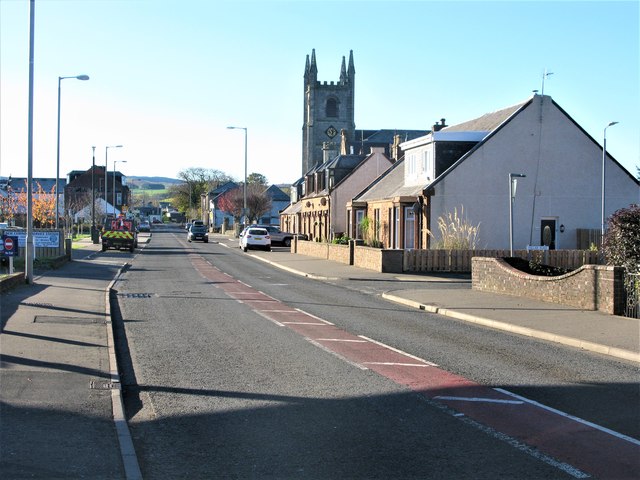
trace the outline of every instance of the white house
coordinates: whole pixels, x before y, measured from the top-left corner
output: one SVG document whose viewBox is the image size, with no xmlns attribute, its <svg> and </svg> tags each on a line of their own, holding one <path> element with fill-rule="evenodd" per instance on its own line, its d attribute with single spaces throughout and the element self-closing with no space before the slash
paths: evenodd
<svg viewBox="0 0 640 480">
<path fill-rule="evenodd" d="M 601 224 L 603 147 L 549 96 L 534 95 L 525 102 L 452 126 L 442 125 L 427 135 L 401 144 L 405 153 L 404 162 L 394 168 L 352 201 L 353 208 L 366 208 L 368 217 L 373 218 L 372 206 L 384 206 L 383 213 L 390 212 L 383 220 L 389 226 L 385 246 L 392 248 L 426 248 L 434 242 L 427 230 L 438 236 L 438 218 L 462 209 L 469 224 L 479 226 L 479 248 L 508 249 L 510 241 L 510 174 L 525 175 L 519 178 L 513 208 L 514 249 L 523 249 L 529 245 L 550 244 L 551 248 L 577 249 L 579 229 L 600 230 Z M 640 202 L 640 182 L 607 153 L 605 161 L 605 218 L 619 209 Z M 546 227 L 551 236 L 542 237 Z"/>
</svg>

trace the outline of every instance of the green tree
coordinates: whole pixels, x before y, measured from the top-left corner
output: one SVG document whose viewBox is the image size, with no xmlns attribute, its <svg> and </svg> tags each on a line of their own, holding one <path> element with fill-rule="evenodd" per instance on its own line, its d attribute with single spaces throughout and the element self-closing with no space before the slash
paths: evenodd
<svg viewBox="0 0 640 480">
<path fill-rule="evenodd" d="M 257 184 L 266 187 L 268 184 L 267 178 L 262 174 L 254 172 L 247 176 L 247 183 L 248 185 Z"/>
<path fill-rule="evenodd" d="M 632 204 L 628 208 L 624 208 L 617 211 L 608 218 L 607 227 L 603 243 L 603 251 L 606 262 L 610 265 L 625 266 L 630 273 L 640 273 L 640 205 Z"/>
<path fill-rule="evenodd" d="M 191 217 L 199 217 L 201 213 L 200 203 L 201 195 L 208 192 L 222 184 L 232 180 L 230 176 L 218 170 L 193 167 L 178 172 L 178 178 L 184 182 L 168 187 L 173 200 L 174 205 L 179 211 L 188 212 Z"/>
</svg>

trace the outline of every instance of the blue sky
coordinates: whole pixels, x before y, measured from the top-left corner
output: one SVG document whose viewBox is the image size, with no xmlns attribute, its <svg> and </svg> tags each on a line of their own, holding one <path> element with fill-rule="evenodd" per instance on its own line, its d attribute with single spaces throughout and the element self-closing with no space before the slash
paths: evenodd
<svg viewBox="0 0 640 480">
<path fill-rule="evenodd" d="M 109 150 L 109 170 L 114 165 L 127 176 L 158 175 L 176 178 L 179 171 L 192 167 L 214 168 L 241 180 L 244 173 L 244 132 L 225 128 L 231 125 L 248 128 L 248 171 L 264 174 L 271 183 L 291 183 L 300 176 L 303 109 L 303 76 L 306 57 L 315 47 L 320 81 L 338 81 L 342 57 L 353 50 L 356 73 L 355 102 L 356 129 L 430 129 L 434 122 L 445 117 L 450 126 L 523 101 L 541 87 L 544 71 L 554 72 L 546 78 L 544 93 L 549 95 L 601 144 L 604 127 L 611 121 L 621 122 L 607 130 L 607 151 L 635 176 L 640 159 L 639 1 L 438 2 L 434 1 L 301 1 L 63 0 L 36 0 L 35 16 L 34 177 L 55 177 L 58 76 L 90 75 L 90 81 L 62 80 L 60 173 L 91 168 L 92 146 L 96 146 L 96 164 L 105 165 L 105 146 L 123 144 L 123 148 Z M 27 176 L 27 137 L 29 2 L 25 0 L 0 0 L 0 176 Z"/>
</svg>

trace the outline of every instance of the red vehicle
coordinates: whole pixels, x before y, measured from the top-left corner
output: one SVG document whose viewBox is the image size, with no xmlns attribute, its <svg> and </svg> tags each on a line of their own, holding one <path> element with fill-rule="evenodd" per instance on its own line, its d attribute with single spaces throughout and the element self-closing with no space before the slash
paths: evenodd
<svg viewBox="0 0 640 480">
<path fill-rule="evenodd" d="M 106 251 L 108 248 L 119 249 L 127 249 L 132 253 L 137 246 L 137 234 L 133 220 L 130 220 L 123 217 L 109 220 L 102 233 L 102 251 Z"/>
</svg>

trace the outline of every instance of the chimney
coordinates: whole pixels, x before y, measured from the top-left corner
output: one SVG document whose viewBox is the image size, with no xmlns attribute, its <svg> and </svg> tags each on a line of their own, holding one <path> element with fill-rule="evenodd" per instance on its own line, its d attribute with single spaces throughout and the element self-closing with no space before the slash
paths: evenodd
<svg viewBox="0 0 640 480">
<path fill-rule="evenodd" d="M 439 125 L 437 122 L 433 125 L 432 130 L 433 132 L 437 132 L 446 127 L 447 127 L 444 117 L 443 119 L 442 117 L 441 122 Z"/>
</svg>

